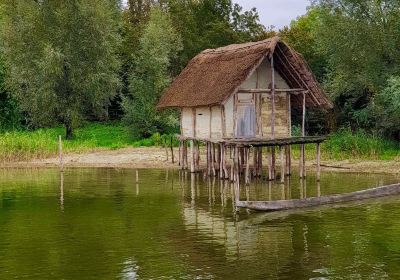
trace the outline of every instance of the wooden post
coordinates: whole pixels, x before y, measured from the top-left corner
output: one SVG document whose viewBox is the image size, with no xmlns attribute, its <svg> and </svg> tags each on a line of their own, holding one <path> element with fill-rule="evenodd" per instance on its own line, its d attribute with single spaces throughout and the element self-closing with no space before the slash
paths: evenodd
<svg viewBox="0 0 400 280">
<path fill-rule="evenodd" d="M 269 181 L 273 180 L 272 177 L 272 162 L 271 147 L 267 147 L 267 153 L 268 169 L 268 179 Z"/>
<path fill-rule="evenodd" d="M 215 159 L 215 148 L 214 143 L 210 142 L 210 146 L 211 150 L 210 148 L 211 158 L 211 163 L 212 173 L 214 177 L 216 176 Z"/>
<path fill-rule="evenodd" d="M 224 143 L 222 146 L 222 153 L 221 151 L 223 159 L 223 164 L 224 178 L 227 179 L 229 178 L 229 173 L 227 169 L 226 162 L 226 146 Z"/>
<path fill-rule="evenodd" d="M 210 169 L 211 171 L 210 160 L 210 143 L 208 142 L 206 142 L 206 165 L 207 173 L 206 171 L 207 176 L 210 176 L 211 172 Z"/>
<path fill-rule="evenodd" d="M 262 157 L 262 149 L 264 148 L 260 147 L 259 146 L 258 159 L 258 166 L 259 164 L 258 171 L 258 176 L 261 177 L 262 177 L 262 170 L 263 166 L 262 162 L 263 164 Z"/>
<path fill-rule="evenodd" d="M 286 161 L 286 165 L 285 170 L 286 168 L 286 174 L 284 175 L 290 176 L 291 174 L 291 147 L 290 145 L 286 145 L 285 147 Z"/>
<path fill-rule="evenodd" d="M 274 139 L 275 139 L 275 77 L 274 62 L 274 58 L 272 53 L 271 60 L 271 104 L 271 138 Z"/>
<path fill-rule="evenodd" d="M 195 157 L 194 144 L 194 140 L 190 140 L 190 145 L 191 161 L 191 173 L 195 173 Z"/>
<path fill-rule="evenodd" d="M 175 162 L 174 156 L 173 143 L 173 138 L 171 135 L 170 140 L 170 146 L 172 161 L 173 165 Z"/>
<path fill-rule="evenodd" d="M 306 177 L 305 160 L 305 144 L 301 144 L 301 151 L 299 169 L 300 167 L 300 178 L 304 178 Z M 305 137 L 305 118 L 306 108 L 305 104 L 306 98 L 305 92 L 303 92 L 303 96 L 302 113 L 302 137 Z"/>
<path fill-rule="evenodd" d="M 284 150 L 282 146 L 279 146 L 280 154 L 281 171 L 281 183 L 284 183 L 285 179 L 285 167 L 284 154 Z"/>
<path fill-rule="evenodd" d="M 61 135 L 59 135 L 58 140 L 59 157 L 59 163 L 60 171 L 63 172 L 64 168 L 63 157 L 62 144 L 62 140 Z"/>
<path fill-rule="evenodd" d="M 321 169 L 320 160 L 321 154 L 320 143 L 318 143 L 316 144 L 317 162 L 317 179 L 318 183 L 320 181 Z"/>
<path fill-rule="evenodd" d="M 250 158 L 250 148 L 245 148 L 245 152 L 244 150 L 245 156 L 245 163 L 246 167 L 245 172 L 245 183 L 246 185 L 250 184 L 250 173 L 249 175 L 250 171 L 249 168 L 250 168 L 249 164 Z"/>
<path fill-rule="evenodd" d="M 271 149 L 271 170 L 272 178 L 270 179 L 275 180 L 276 176 L 276 170 L 275 165 L 276 167 L 276 161 L 275 146 L 272 146 Z"/>
<path fill-rule="evenodd" d="M 182 160 L 183 156 L 181 155 L 183 155 L 182 146 L 182 140 L 179 141 L 178 156 L 178 164 L 180 167 L 181 170 L 182 168 Z"/>
<path fill-rule="evenodd" d="M 196 173 L 198 171 L 199 171 L 200 155 L 200 144 L 197 140 L 196 142 L 195 158 Z"/>
</svg>

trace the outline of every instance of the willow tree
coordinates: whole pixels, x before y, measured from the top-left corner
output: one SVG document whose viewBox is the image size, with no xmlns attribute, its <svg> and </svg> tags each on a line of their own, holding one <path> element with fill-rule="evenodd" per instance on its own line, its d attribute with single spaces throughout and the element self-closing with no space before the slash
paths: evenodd
<svg viewBox="0 0 400 280">
<path fill-rule="evenodd" d="M 52 125 L 60 123 L 66 127 L 66 137 L 70 139 L 73 135 L 73 129 L 88 115 L 104 115 L 111 97 L 115 94 L 118 83 L 118 77 L 117 72 L 119 68 L 118 57 L 116 52 L 119 41 L 118 31 L 120 14 L 118 0 L 94 0 L 90 1 L 74 0 L 2 0 L 1 6 L 2 21 L 1 36 L 4 55 L 8 72 L 7 83 L 11 91 L 19 101 L 21 109 L 28 114 L 33 125 L 38 126 Z"/>
<path fill-rule="evenodd" d="M 135 62 L 132 73 L 130 73 L 130 91 L 123 101 L 123 106 L 125 113 L 125 120 L 132 128 L 133 135 L 138 138 L 141 137 L 148 137 L 157 132 L 164 133 L 171 133 L 178 124 L 177 118 L 173 111 L 157 111 L 156 106 L 163 90 L 168 86 L 171 81 L 171 67 L 172 63 L 182 49 L 182 44 L 180 35 L 174 29 L 170 18 L 168 14 L 159 8 L 155 7 L 151 9 L 149 20 L 144 29 L 143 34 L 139 41 L 139 49 L 135 58 Z"/>
</svg>

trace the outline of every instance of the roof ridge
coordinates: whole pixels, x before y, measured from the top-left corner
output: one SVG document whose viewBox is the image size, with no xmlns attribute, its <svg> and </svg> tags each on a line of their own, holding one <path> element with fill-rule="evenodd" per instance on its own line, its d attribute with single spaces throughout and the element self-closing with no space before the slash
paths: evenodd
<svg viewBox="0 0 400 280">
<path fill-rule="evenodd" d="M 275 40 L 280 40 L 280 36 L 275 36 L 259 41 L 255 42 L 251 42 L 236 44 L 232 44 L 225 46 L 213 49 L 207 49 L 201 52 L 201 54 L 217 54 L 229 52 L 234 52 L 260 45 L 265 44 L 269 44 Z M 239 46 L 233 49 L 228 48 L 233 46 Z M 242 46 L 240 48 L 240 45 L 244 45 Z"/>
</svg>

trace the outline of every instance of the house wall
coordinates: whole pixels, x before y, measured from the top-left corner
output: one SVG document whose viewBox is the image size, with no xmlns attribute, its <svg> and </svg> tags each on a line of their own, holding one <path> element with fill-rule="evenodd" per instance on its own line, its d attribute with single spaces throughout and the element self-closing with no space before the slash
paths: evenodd
<svg viewBox="0 0 400 280">
<path fill-rule="evenodd" d="M 255 108 L 257 124 L 260 128 L 256 132 L 256 137 L 271 137 L 271 104 L 270 94 L 259 94 L 262 96 L 258 96 L 254 93 L 252 97 Z M 276 93 L 275 97 L 275 137 L 288 137 L 290 134 L 289 123 L 288 98 L 286 93 Z M 266 89 L 271 87 L 271 68 L 269 60 L 265 59 L 254 73 L 242 84 L 240 88 L 245 89 L 255 89 L 259 88 Z M 234 118 L 235 106 L 241 106 L 241 100 L 248 99 L 250 95 L 238 94 L 238 102 L 234 102 L 236 96 L 232 95 L 224 104 L 226 124 L 226 137 L 232 137 L 236 134 L 234 126 Z M 290 88 L 282 77 L 275 70 L 275 80 L 276 88 L 283 89 Z"/>
<path fill-rule="evenodd" d="M 181 132 L 183 136 L 187 137 L 210 138 L 235 137 L 236 133 L 234 114 L 238 112 L 242 115 L 249 111 L 246 107 L 251 106 L 255 107 L 255 115 L 256 122 L 255 129 L 257 137 L 271 137 L 271 105 L 270 94 L 257 94 L 241 93 L 239 94 L 230 96 L 222 106 L 187 108 L 182 108 L 181 113 Z M 275 137 L 286 137 L 290 136 L 288 105 L 288 98 L 286 93 L 276 93 L 275 114 Z M 265 89 L 270 87 L 271 79 L 271 67 L 267 58 L 258 68 L 241 86 L 242 89 L 253 89 L 260 88 Z M 290 88 L 276 70 L 275 77 L 276 87 L 280 89 Z M 253 121 L 253 117 L 249 118 L 245 118 Z"/>
<path fill-rule="evenodd" d="M 187 137 L 210 138 L 222 138 L 222 125 L 221 106 L 215 106 L 212 107 L 183 108 L 181 112 L 181 132 L 182 136 Z"/>
</svg>

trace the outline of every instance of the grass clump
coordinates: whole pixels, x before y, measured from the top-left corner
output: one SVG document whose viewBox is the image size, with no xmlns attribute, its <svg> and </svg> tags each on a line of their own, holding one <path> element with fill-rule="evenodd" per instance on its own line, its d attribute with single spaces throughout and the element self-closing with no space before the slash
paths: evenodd
<svg viewBox="0 0 400 280">
<path fill-rule="evenodd" d="M 363 129 L 353 133 L 350 129 L 342 129 L 330 136 L 330 138 L 321 146 L 325 155 L 332 159 L 349 159 L 356 158 L 361 159 L 384 160 L 391 160 L 400 157 L 400 143 L 398 142 L 387 140 L 374 135 L 369 135 Z"/>
</svg>

